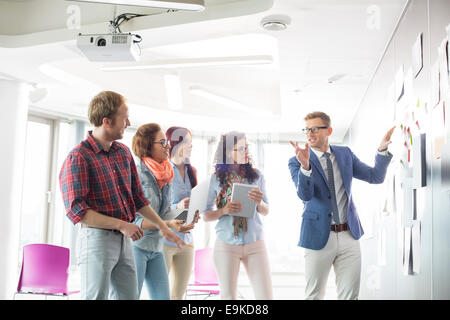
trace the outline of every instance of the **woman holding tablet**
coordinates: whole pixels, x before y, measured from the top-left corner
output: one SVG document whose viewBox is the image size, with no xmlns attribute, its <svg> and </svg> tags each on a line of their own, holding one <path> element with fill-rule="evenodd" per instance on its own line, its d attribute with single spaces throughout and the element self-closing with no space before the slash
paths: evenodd
<svg viewBox="0 0 450 320">
<path fill-rule="evenodd" d="M 246 270 L 256 299 L 272 299 L 272 285 L 268 257 L 263 238 L 263 227 L 260 215 L 268 215 L 269 209 L 265 188 L 264 177 L 260 171 L 254 168 L 250 162 L 246 137 L 244 133 L 236 132 L 230 132 L 221 136 L 215 155 L 215 172 L 211 177 L 207 208 L 204 214 L 204 221 L 211 221 L 218 220 L 216 227 L 216 240 L 214 248 L 214 262 L 217 273 L 222 299 L 237 299 L 237 282 L 241 260 Z M 242 204 L 236 201 L 231 201 L 233 183 L 251 184 L 256 186 L 248 194 L 249 199 L 256 203 L 256 215 L 252 218 L 248 218 L 232 215 L 241 212 Z"/>
<path fill-rule="evenodd" d="M 171 209 L 188 209 L 191 191 L 197 184 L 197 177 L 195 168 L 190 163 L 190 159 L 192 147 L 192 134 L 188 129 L 181 127 L 170 127 L 166 132 L 166 137 L 170 144 L 169 155 L 174 173 L 174 177 L 171 187 Z M 193 237 L 191 233 L 181 233 L 174 231 L 187 245 L 179 249 L 174 243 L 163 240 L 163 251 L 168 272 L 170 277 L 171 295 L 171 300 L 179 300 L 183 299 L 189 280 L 193 265 L 194 254 Z M 198 221 L 198 213 L 196 213 L 192 226 Z"/>
</svg>

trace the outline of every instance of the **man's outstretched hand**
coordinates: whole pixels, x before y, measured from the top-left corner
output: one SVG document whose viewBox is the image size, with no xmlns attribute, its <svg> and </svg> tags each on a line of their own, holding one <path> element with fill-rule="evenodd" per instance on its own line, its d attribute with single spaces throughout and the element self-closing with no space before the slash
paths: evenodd
<svg viewBox="0 0 450 320">
<path fill-rule="evenodd" d="M 395 130 L 395 126 L 389 130 L 383 138 L 378 149 L 378 151 L 382 152 L 383 151 L 387 150 L 388 146 L 388 145 L 392 143 L 392 141 L 390 140 L 394 130 Z"/>
</svg>

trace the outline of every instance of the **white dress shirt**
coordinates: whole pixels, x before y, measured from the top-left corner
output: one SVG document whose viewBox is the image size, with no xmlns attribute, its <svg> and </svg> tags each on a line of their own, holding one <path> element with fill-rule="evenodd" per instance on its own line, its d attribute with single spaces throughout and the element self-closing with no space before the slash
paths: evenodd
<svg viewBox="0 0 450 320">
<path fill-rule="evenodd" d="M 336 200 L 338 207 L 340 224 L 347 222 L 348 198 L 343 182 L 337 162 L 334 154 L 328 145 L 328 151 L 326 152 L 330 153 L 330 159 L 332 163 L 334 179 L 334 183 L 336 192 Z M 323 152 L 315 150 L 311 148 L 319 160 L 320 163 L 325 174 L 326 179 L 328 180 L 326 159 Z M 310 177 L 313 169 L 306 170 L 301 166 L 301 172 L 306 176 Z M 389 151 L 385 150 L 387 151 L 378 152 L 378 154 L 383 155 L 387 155 Z M 332 224 L 335 224 L 334 218 L 332 216 Z"/>
</svg>

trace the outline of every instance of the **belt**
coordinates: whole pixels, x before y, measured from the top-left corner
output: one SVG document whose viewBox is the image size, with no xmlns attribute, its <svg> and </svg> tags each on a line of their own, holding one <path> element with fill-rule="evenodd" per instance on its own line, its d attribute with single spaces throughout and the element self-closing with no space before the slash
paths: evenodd
<svg viewBox="0 0 450 320">
<path fill-rule="evenodd" d="M 118 230 L 114 229 L 106 229 L 93 227 L 83 224 L 80 226 L 83 228 L 90 228 L 102 230 L 109 231 L 116 233 L 122 233 Z"/>
<path fill-rule="evenodd" d="M 333 225 L 331 225 L 331 231 L 337 232 L 341 232 L 349 229 L 347 223 L 343 223 L 345 224 Z"/>
</svg>

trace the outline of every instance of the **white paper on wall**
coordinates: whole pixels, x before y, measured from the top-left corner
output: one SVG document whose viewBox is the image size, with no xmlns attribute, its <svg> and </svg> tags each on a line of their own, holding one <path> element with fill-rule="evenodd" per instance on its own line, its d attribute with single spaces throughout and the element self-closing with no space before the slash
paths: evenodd
<svg viewBox="0 0 450 320">
<path fill-rule="evenodd" d="M 432 64 L 431 69 L 431 108 L 435 107 L 439 102 L 440 100 L 440 84 L 439 63 L 439 59 L 438 59 Z"/>
<path fill-rule="evenodd" d="M 441 190 L 446 192 L 450 191 L 450 143 L 448 141 L 445 145 L 444 143 L 442 150 L 441 155 Z"/>
<path fill-rule="evenodd" d="M 404 198 L 403 183 L 401 175 L 399 171 L 398 170 L 394 177 L 394 184 L 395 188 L 394 192 L 395 194 L 395 212 L 397 216 L 398 222 L 400 224 L 402 224 L 402 220 L 404 209 Z"/>
<path fill-rule="evenodd" d="M 385 179 L 384 188 L 384 194 L 382 202 L 382 212 L 381 212 L 383 216 L 388 216 L 394 213 L 395 209 L 395 200 L 394 189 L 395 191 L 394 184 L 394 176 L 391 171 L 390 173 L 388 170 L 388 172 Z"/>
<path fill-rule="evenodd" d="M 441 151 L 442 147 L 445 143 L 445 133 L 444 112 L 445 114 L 444 105 L 443 101 L 433 108 L 432 113 L 432 124 L 433 142 L 432 140 L 433 146 L 433 158 L 438 160 L 441 156 Z"/>
<path fill-rule="evenodd" d="M 403 63 L 399 68 L 396 74 L 395 78 L 395 82 L 396 98 L 398 102 L 402 97 L 404 93 L 404 68 Z"/>
<path fill-rule="evenodd" d="M 414 197 L 414 189 L 412 189 L 412 177 L 404 177 L 403 185 L 404 203 L 403 212 L 402 225 L 406 227 L 410 227 L 412 225 L 413 217 L 414 211 L 413 213 L 414 207 L 413 203 Z"/>
<path fill-rule="evenodd" d="M 404 234 L 403 241 L 403 274 L 405 275 L 409 275 L 413 274 L 412 266 L 411 245 L 412 238 L 411 235 L 411 227 L 405 227 L 403 230 L 403 236 Z"/>
<path fill-rule="evenodd" d="M 449 89 L 448 63 L 447 50 L 448 52 L 448 42 L 447 38 L 446 38 L 442 40 L 441 44 L 438 49 L 439 70 L 440 76 L 439 84 L 440 96 L 440 100 L 446 100 Z"/>
<path fill-rule="evenodd" d="M 406 71 L 404 78 L 404 94 L 405 104 L 409 107 L 413 105 L 414 90 L 413 81 L 414 77 L 413 74 L 413 70 L 414 69 L 410 68 Z"/>
<path fill-rule="evenodd" d="M 377 258 L 378 265 L 382 266 L 386 266 L 386 231 L 384 227 L 382 227 L 378 229 L 377 236 Z"/>
<path fill-rule="evenodd" d="M 426 186 L 426 134 L 424 133 L 413 137 L 412 153 L 413 171 L 413 188 L 420 188 Z"/>
<path fill-rule="evenodd" d="M 411 233 L 412 241 L 411 239 L 412 247 L 412 268 L 414 273 L 420 273 L 421 261 L 421 223 L 418 219 L 413 222 Z"/>
<path fill-rule="evenodd" d="M 431 212 L 429 207 L 427 207 L 427 188 L 418 188 L 420 189 L 416 189 L 416 217 L 417 221 L 422 219 L 424 215 L 431 214 Z"/>
<path fill-rule="evenodd" d="M 450 50 L 449 46 L 450 42 L 450 24 L 446 27 L 447 35 L 447 46 L 446 50 L 447 62 L 447 66 L 448 82 L 449 86 L 448 90 L 450 91 Z"/>
<path fill-rule="evenodd" d="M 423 33 L 420 33 L 415 42 L 412 48 L 412 66 L 414 74 L 414 78 L 418 76 L 423 67 Z"/>
</svg>

